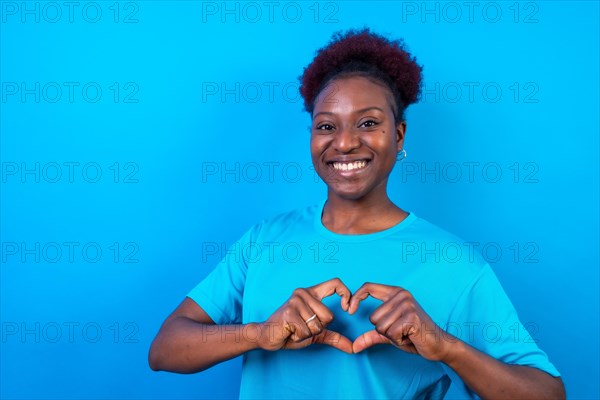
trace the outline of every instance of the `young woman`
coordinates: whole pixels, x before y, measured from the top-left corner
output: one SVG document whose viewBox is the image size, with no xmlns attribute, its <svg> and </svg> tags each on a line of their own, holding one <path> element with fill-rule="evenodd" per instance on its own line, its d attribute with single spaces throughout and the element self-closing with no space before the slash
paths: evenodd
<svg viewBox="0 0 600 400">
<path fill-rule="evenodd" d="M 242 236 L 215 269 L 197 285 L 164 323 L 150 349 L 149 362 L 152 369 L 188 373 L 200 372 L 222 361 L 244 355 L 240 398 L 443 398 L 451 382 L 449 375 L 458 375 L 470 393 L 485 398 L 565 398 L 561 376 L 545 355 L 527 336 L 515 310 L 490 267 L 479 255 L 449 259 L 438 254 L 445 245 L 460 243 L 460 239 L 394 204 L 387 195 L 388 178 L 397 160 L 407 156 L 403 148 L 406 129 L 404 109 L 418 100 L 421 88 L 421 68 L 399 41 L 392 41 L 366 30 L 338 33 L 303 72 L 301 93 L 312 119 L 310 146 L 314 167 L 327 186 L 327 200 L 257 223 Z M 293 243 L 298 251 L 292 257 L 281 251 L 266 251 Z"/>
</svg>

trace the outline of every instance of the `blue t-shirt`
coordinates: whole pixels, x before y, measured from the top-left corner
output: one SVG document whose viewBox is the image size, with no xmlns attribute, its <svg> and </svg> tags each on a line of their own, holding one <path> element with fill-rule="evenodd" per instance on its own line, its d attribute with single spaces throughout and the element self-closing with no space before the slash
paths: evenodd
<svg viewBox="0 0 600 400">
<path fill-rule="evenodd" d="M 355 235 L 337 234 L 322 226 L 321 217 L 325 200 L 318 204 L 286 213 L 256 224 L 231 246 L 215 269 L 188 294 L 219 325 L 264 322 L 291 296 L 295 288 L 312 286 L 337 277 L 354 293 L 365 281 L 398 286 L 410 291 L 425 312 L 443 329 L 480 350 L 506 363 L 536 367 L 554 376 L 561 376 L 543 351 L 539 349 L 519 320 L 515 310 L 491 268 L 473 248 L 455 236 L 411 213 L 397 225 L 376 233 Z M 259 349 L 244 353 L 240 398 L 408 398 L 431 399 L 442 398 L 450 386 L 452 370 L 443 363 L 426 360 L 419 355 L 407 353 L 391 345 L 376 345 L 356 354 L 348 354 L 326 345 L 317 344 L 298 350 L 267 351 Z M 339 297 L 335 294 L 322 300 L 335 316 L 328 328 L 339 332 L 352 340 L 373 327 L 368 317 L 382 302 L 370 297 L 362 301 L 355 315 L 349 315 L 341 309 Z M 461 381 L 460 386 L 470 395 L 474 396 Z"/>
</svg>

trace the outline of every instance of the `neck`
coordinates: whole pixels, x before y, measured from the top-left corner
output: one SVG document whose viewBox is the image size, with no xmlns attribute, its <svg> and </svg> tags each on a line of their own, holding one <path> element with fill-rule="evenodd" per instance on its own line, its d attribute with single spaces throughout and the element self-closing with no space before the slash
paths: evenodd
<svg viewBox="0 0 600 400">
<path fill-rule="evenodd" d="M 321 219 L 324 226 L 335 233 L 346 234 L 363 234 L 376 232 L 390 228 L 403 220 L 408 214 L 393 203 L 389 198 L 385 192 L 378 195 L 374 194 L 360 199 L 346 199 L 329 192 L 327 201 L 324 207 Z"/>
</svg>

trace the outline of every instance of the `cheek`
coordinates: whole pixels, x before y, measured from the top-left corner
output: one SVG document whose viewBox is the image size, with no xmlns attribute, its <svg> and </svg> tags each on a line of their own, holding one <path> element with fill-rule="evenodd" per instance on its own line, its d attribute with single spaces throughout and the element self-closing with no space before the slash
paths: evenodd
<svg viewBox="0 0 600 400">
<path fill-rule="evenodd" d="M 395 140 L 389 133 L 390 132 L 386 130 L 381 132 L 381 134 L 376 136 L 372 138 L 370 145 L 373 149 L 378 149 L 379 156 L 383 158 L 395 158 L 397 150 L 397 144 Z"/>
<path fill-rule="evenodd" d="M 310 144 L 310 149 L 311 157 L 313 157 L 313 159 L 316 155 L 316 146 L 315 142 L 311 137 Z"/>
<path fill-rule="evenodd" d="M 325 141 L 321 138 L 315 136 L 311 136 L 310 143 L 310 148 L 311 156 L 314 158 L 318 158 L 322 152 L 322 150 L 324 146 Z"/>
</svg>

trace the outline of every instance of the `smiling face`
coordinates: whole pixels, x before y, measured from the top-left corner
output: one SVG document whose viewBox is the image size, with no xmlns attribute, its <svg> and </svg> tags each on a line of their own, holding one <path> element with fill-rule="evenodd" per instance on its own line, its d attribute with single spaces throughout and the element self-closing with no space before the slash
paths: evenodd
<svg viewBox="0 0 600 400">
<path fill-rule="evenodd" d="M 336 79 L 328 84 L 321 92 L 315 101 L 310 142 L 312 161 L 318 174 L 328 186 L 329 196 L 334 195 L 344 199 L 356 200 L 371 196 L 386 195 L 386 188 L 388 177 L 396 161 L 397 152 L 402 149 L 406 123 L 400 122 L 396 125 L 393 111 L 394 103 L 391 91 L 386 87 L 363 77 L 348 77 Z"/>
</svg>

